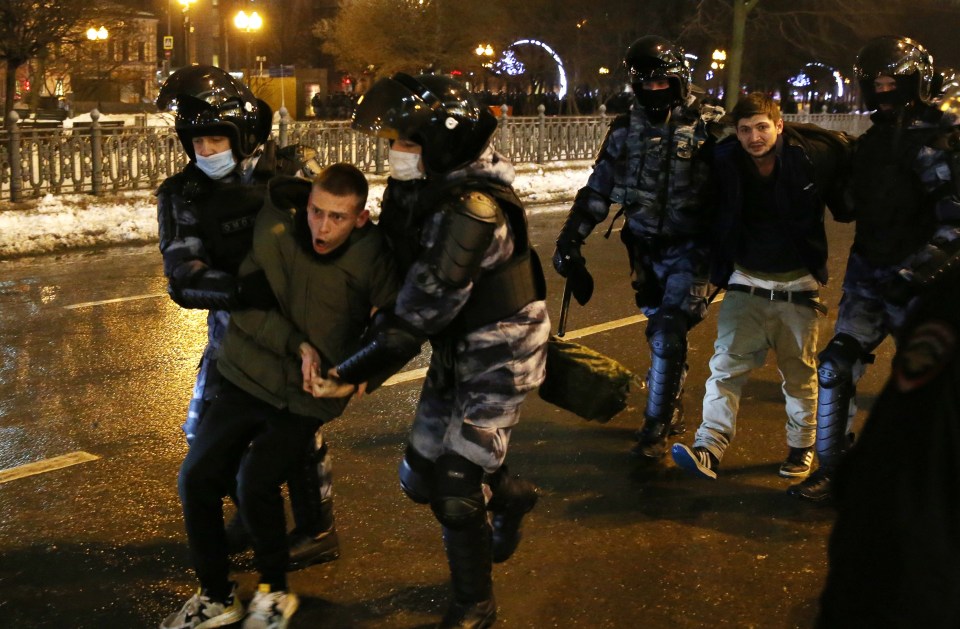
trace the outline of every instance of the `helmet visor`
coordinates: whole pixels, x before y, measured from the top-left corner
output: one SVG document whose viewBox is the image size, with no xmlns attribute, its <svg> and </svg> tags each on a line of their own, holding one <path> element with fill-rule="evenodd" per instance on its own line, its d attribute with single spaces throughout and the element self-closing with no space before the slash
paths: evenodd
<svg viewBox="0 0 960 629">
<path fill-rule="evenodd" d="M 361 132 L 391 140 L 412 138 L 418 131 L 432 116 L 432 111 L 422 98 L 408 87 L 393 78 L 386 78 L 378 81 L 359 99 L 353 113 L 351 127 Z"/>
<path fill-rule="evenodd" d="M 176 110 L 176 121 L 178 126 L 196 127 L 221 123 L 241 119 L 249 114 L 249 110 L 253 110 L 252 105 L 242 102 L 237 98 L 219 99 L 215 102 L 191 96 L 180 95 L 173 105 Z"/>
</svg>

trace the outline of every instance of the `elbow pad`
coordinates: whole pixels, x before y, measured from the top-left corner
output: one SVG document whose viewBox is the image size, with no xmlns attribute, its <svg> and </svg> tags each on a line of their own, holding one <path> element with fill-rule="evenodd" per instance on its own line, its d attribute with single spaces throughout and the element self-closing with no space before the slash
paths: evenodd
<svg viewBox="0 0 960 629">
<path fill-rule="evenodd" d="M 477 276 L 484 256 L 493 239 L 496 228 L 501 221 L 501 215 L 499 207 L 495 200 L 489 196 L 480 192 L 472 191 L 463 194 L 449 205 L 445 210 L 437 241 L 433 246 L 431 265 L 440 281 L 454 288 L 461 288 L 465 286 Z"/>
<path fill-rule="evenodd" d="M 365 336 L 367 340 L 359 350 L 336 366 L 340 379 L 351 384 L 358 384 L 380 378 L 385 379 L 398 371 L 410 360 L 418 354 L 425 339 L 421 334 L 407 326 L 391 312 L 380 311 L 375 315 L 369 331 Z"/>
</svg>

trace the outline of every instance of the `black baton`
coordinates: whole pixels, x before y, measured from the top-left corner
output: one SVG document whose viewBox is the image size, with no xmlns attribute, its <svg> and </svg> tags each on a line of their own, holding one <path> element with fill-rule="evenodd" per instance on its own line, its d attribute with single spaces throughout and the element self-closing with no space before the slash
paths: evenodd
<svg viewBox="0 0 960 629">
<path fill-rule="evenodd" d="M 557 335 L 559 337 L 563 337 L 566 330 L 566 325 L 572 293 L 570 278 L 566 278 L 564 285 Z"/>
</svg>

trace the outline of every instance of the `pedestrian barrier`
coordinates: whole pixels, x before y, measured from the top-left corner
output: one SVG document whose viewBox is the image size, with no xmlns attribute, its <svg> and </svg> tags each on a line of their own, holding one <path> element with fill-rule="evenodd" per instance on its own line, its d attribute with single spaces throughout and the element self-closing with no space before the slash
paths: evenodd
<svg viewBox="0 0 960 629">
<path fill-rule="evenodd" d="M 17 202 L 50 194 L 88 193 L 98 195 L 133 190 L 151 190 L 186 164 L 187 159 L 172 126 L 149 127 L 142 124 L 126 126 L 116 121 L 100 121 L 100 112 L 93 110 L 90 123 L 76 123 L 72 129 L 22 126 L 15 111 L 8 114 L 6 128 L 0 132 L 0 199 Z M 599 116 L 546 116 L 543 104 L 536 116 L 509 117 L 505 108 L 501 113 L 499 127 L 493 138 L 495 148 L 516 163 L 545 163 L 558 161 L 593 159 L 612 118 L 602 106 Z M 316 151 L 319 163 L 350 162 L 366 173 L 384 174 L 387 170 L 387 142 L 351 130 L 348 121 L 291 121 L 285 109 L 281 109 L 279 123 L 276 127 L 280 146 L 296 143 Z M 857 136 L 871 125 L 867 116 L 858 114 L 797 114 L 783 116 L 786 120 L 809 122 Z"/>
</svg>

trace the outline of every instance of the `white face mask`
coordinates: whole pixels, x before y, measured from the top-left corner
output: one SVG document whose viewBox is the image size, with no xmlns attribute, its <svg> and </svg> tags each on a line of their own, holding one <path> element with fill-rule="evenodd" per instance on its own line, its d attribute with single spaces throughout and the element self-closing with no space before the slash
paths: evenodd
<svg viewBox="0 0 960 629">
<path fill-rule="evenodd" d="M 402 151 L 398 151 L 390 148 L 388 156 L 390 171 L 390 176 L 395 179 L 401 181 L 408 181 L 422 178 L 426 175 L 420 170 L 421 155 L 416 153 L 411 153 Z"/>
<path fill-rule="evenodd" d="M 237 162 L 231 149 L 207 157 L 196 155 L 196 163 L 198 168 L 211 179 L 218 180 L 230 174 L 235 169 Z"/>
</svg>

